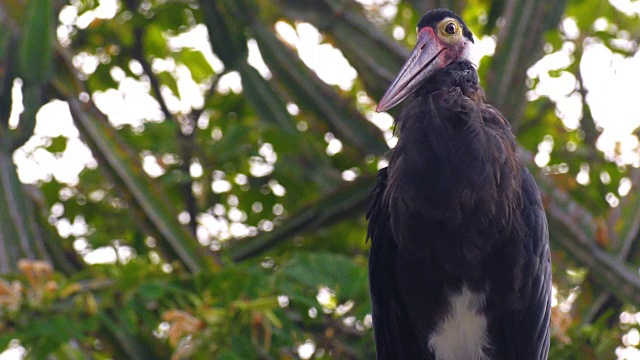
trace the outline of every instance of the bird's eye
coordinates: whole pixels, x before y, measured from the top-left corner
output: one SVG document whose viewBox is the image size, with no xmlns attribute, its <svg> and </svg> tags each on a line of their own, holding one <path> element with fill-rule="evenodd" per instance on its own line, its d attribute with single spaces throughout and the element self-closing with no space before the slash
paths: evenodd
<svg viewBox="0 0 640 360">
<path fill-rule="evenodd" d="M 451 35 L 455 34 L 457 29 L 456 25 L 452 22 L 450 22 L 446 25 L 445 30 L 445 32 Z"/>
</svg>

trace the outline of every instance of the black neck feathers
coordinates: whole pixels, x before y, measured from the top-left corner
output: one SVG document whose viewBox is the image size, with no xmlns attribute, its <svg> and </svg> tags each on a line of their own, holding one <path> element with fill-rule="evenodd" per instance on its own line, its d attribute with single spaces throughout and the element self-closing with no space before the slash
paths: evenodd
<svg viewBox="0 0 640 360">
<path fill-rule="evenodd" d="M 454 63 L 433 74 L 411 98 L 399 118 L 400 136 L 390 162 L 388 186 L 385 195 L 392 214 L 398 214 L 397 222 L 392 219 L 396 239 L 408 238 L 416 235 L 419 226 L 432 226 L 431 233 L 440 234 L 446 238 L 472 238 L 478 241 L 476 245 L 490 249 L 493 239 L 497 242 L 514 230 L 512 224 L 518 223 L 518 211 L 521 207 L 520 190 L 521 183 L 520 166 L 517 160 L 515 140 L 510 130 L 508 123 L 496 109 L 483 103 L 483 96 L 475 67 L 471 63 L 464 61 Z M 408 219 L 412 217 L 415 227 Z"/>
</svg>

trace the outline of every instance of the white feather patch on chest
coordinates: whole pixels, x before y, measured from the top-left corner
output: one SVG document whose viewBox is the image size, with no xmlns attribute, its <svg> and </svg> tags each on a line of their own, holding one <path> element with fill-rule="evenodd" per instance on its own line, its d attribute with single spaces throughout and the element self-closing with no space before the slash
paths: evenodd
<svg viewBox="0 0 640 360">
<path fill-rule="evenodd" d="M 449 295 L 449 311 L 447 315 L 436 328 L 429 338 L 428 345 L 435 355 L 437 360 L 488 360 L 486 352 L 490 345 L 487 332 L 487 319 L 482 313 L 485 302 L 484 294 L 471 292 L 467 287 L 463 285 L 462 292 Z"/>
</svg>

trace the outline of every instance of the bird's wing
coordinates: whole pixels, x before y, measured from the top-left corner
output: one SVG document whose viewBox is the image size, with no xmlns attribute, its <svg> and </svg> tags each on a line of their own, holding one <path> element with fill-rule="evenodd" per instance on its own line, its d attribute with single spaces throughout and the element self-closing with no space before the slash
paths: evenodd
<svg viewBox="0 0 640 360">
<path fill-rule="evenodd" d="M 547 360 L 550 337 L 549 329 L 551 310 L 551 270 L 548 227 L 538 188 L 531 174 L 527 169 L 522 169 L 522 194 L 523 202 L 522 217 L 527 229 L 527 233 L 523 242 L 526 258 L 523 270 L 524 286 L 519 292 L 524 299 L 523 306 L 511 317 L 506 320 L 504 329 L 506 338 L 507 359 L 528 360 Z"/>
<path fill-rule="evenodd" d="M 366 215 L 369 222 L 367 238 L 372 241 L 369 263 L 369 280 L 372 303 L 372 313 L 377 355 L 377 360 L 428 359 L 415 332 L 405 308 L 402 304 L 395 280 L 397 247 L 391 229 L 388 209 L 383 200 L 387 182 L 387 169 L 383 168 L 379 171 L 377 183 L 373 193 L 374 199 Z"/>
</svg>

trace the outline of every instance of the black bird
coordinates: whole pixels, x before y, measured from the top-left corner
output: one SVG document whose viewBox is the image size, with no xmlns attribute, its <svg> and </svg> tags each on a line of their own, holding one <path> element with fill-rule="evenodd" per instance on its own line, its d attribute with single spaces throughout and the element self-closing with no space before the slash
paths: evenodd
<svg viewBox="0 0 640 360">
<path fill-rule="evenodd" d="M 409 96 L 408 103 L 396 121 L 400 134 L 387 168 L 380 170 L 372 204 L 368 212 L 368 237 L 372 242 L 369 267 L 376 349 L 378 360 L 421 360 L 546 359 L 548 354 L 551 293 L 551 270 L 547 223 L 538 188 L 529 172 L 518 160 L 515 140 L 507 121 L 497 109 L 485 103 L 476 68 L 468 59 L 474 37 L 461 18 L 450 10 L 438 9 L 427 12 L 419 22 L 417 44 L 399 74 L 378 104 L 377 111 L 387 110 Z"/>
</svg>

